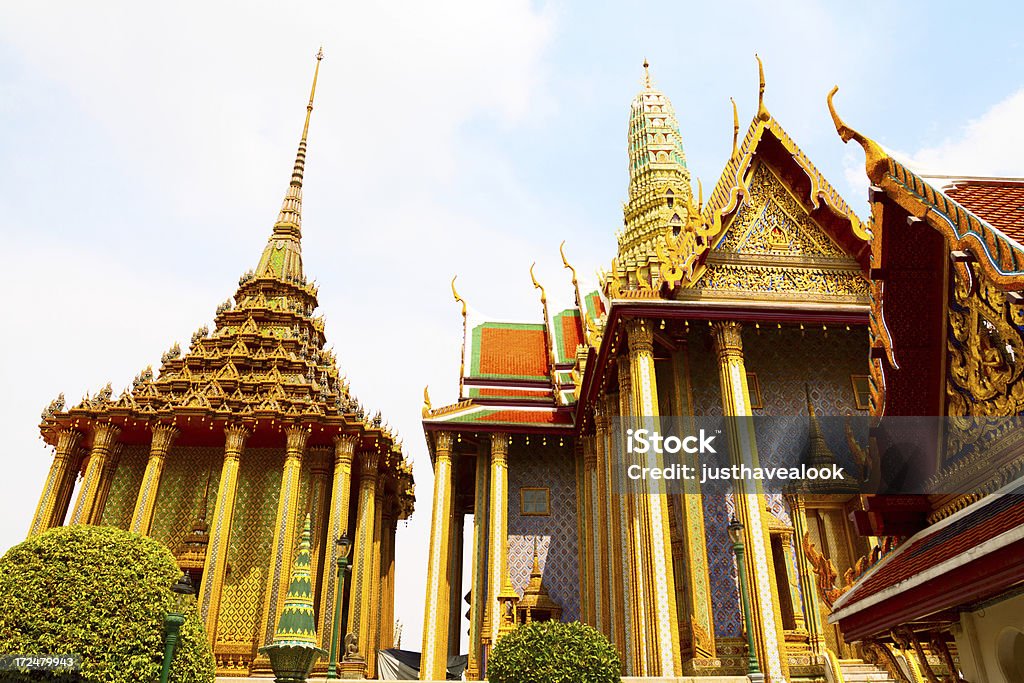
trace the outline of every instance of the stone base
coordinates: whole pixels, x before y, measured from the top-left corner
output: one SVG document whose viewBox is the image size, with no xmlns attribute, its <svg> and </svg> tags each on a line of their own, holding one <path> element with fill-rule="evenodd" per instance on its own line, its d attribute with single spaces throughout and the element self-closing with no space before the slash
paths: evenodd
<svg viewBox="0 0 1024 683">
<path fill-rule="evenodd" d="M 337 668 L 338 678 L 344 680 L 359 680 L 364 678 L 366 671 L 366 662 L 362 660 L 347 660 L 338 663 Z"/>
</svg>

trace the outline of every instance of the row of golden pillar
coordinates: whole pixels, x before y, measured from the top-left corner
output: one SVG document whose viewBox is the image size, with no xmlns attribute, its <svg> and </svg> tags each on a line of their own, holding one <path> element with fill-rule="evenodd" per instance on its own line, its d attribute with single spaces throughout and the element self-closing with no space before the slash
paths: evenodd
<svg viewBox="0 0 1024 683">
<path fill-rule="evenodd" d="M 324 561 L 318 572 L 321 585 L 318 629 L 322 647 L 330 649 L 333 612 L 337 588 L 337 548 L 333 540 L 348 530 L 353 467 L 358 466 L 358 504 L 347 627 L 341 632 L 354 634 L 368 674 L 375 672 L 377 650 L 393 646 L 395 537 L 398 510 L 385 495 L 386 477 L 378 471 L 383 452 L 369 448 L 356 453 L 357 435 L 339 435 L 334 438 L 334 462 Z M 300 476 L 310 428 L 292 424 L 285 429 L 286 450 L 274 521 L 274 533 L 262 617 L 257 628 L 261 643 L 269 642 L 287 590 L 299 514 Z M 224 453 L 198 604 L 211 646 L 216 652 L 217 626 L 224 581 L 228 566 L 228 551 L 235 508 L 240 462 L 251 430 L 240 424 L 226 425 Z M 69 524 L 98 524 L 117 465 L 119 426 L 109 423 L 95 424 L 82 481 Z M 78 445 L 83 436 L 78 430 L 69 428 L 58 431 L 55 454 L 29 533 L 29 537 L 63 523 L 81 463 Z M 157 494 L 166 457 L 180 431 L 172 425 L 160 423 L 153 426 L 148 460 L 128 530 L 148 536 L 152 526 Z M 310 491 L 310 507 L 324 508 L 327 490 Z M 313 479 L 327 478 L 327 468 Z"/>
</svg>

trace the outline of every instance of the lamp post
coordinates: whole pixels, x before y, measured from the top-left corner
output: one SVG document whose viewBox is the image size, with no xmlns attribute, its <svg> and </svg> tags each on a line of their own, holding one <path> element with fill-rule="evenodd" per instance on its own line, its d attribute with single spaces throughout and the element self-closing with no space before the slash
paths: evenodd
<svg viewBox="0 0 1024 683">
<path fill-rule="evenodd" d="M 192 607 L 196 591 L 190 577 L 187 573 L 183 573 L 176 583 L 170 587 L 174 597 L 173 611 L 169 611 L 164 617 L 165 637 L 164 655 L 160 681 L 164 683 L 168 682 L 174 651 L 178 640 L 181 627 L 185 621 L 186 615 Z"/>
<path fill-rule="evenodd" d="M 748 654 L 748 672 L 752 674 L 760 674 L 760 670 L 755 647 L 750 611 L 750 602 L 746 583 L 745 568 L 745 557 L 742 533 L 745 526 L 733 517 L 727 528 L 729 536 L 732 543 L 737 565 L 737 571 L 744 619 L 747 636 Z"/>
<path fill-rule="evenodd" d="M 351 541 L 344 531 L 336 541 L 337 572 L 336 593 L 333 626 L 330 650 L 330 658 L 327 673 L 327 679 L 338 679 L 337 670 L 338 652 L 340 632 L 341 615 L 344 589 L 344 582 L 348 563 L 348 559 L 351 549 Z"/>
</svg>

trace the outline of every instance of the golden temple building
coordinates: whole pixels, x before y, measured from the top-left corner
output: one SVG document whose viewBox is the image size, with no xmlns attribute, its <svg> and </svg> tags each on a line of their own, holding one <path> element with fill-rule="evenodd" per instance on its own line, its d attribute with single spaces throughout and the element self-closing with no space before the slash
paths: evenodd
<svg viewBox="0 0 1024 683">
<path fill-rule="evenodd" d="M 626 676 L 651 677 L 763 675 L 768 681 L 866 680 L 933 681 L 955 672 L 966 639 L 950 635 L 955 615 L 936 625 L 923 608 L 918 620 L 940 635 L 890 636 L 862 625 L 849 634 L 831 612 L 910 537 L 983 495 L 866 496 L 860 489 L 879 462 L 879 421 L 886 415 L 1017 415 L 1020 411 L 1021 307 L 1020 284 L 1024 247 L 908 172 L 870 144 L 871 220 L 856 215 L 765 106 L 761 63 L 758 108 L 743 134 L 734 108 L 732 153 L 706 199 L 687 168 L 680 125 L 670 99 L 654 86 L 645 62 L 642 88 L 631 104 L 627 130 L 628 190 L 617 253 L 591 292 L 562 252 L 576 306 L 552 314 L 543 285 L 533 278 L 540 300 L 537 319 L 515 323 L 475 320 L 451 281 L 462 312 L 464 339 L 457 402 L 435 407 L 424 391 L 423 422 L 435 475 L 420 679 L 444 680 L 447 657 L 460 649 L 463 572 L 470 572 L 467 680 L 485 678 L 488 654 L 502 635 L 509 603 L 534 605 L 542 594 L 550 618 L 582 621 L 603 632 L 618 649 Z M 709 417 L 724 425 L 727 465 L 753 468 L 785 463 L 837 464 L 861 475 L 821 488 L 768 485 L 746 477 L 725 483 L 688 479 L 667 493 L 647 480 L 629 481 L 623 464 L 624 426 L 654 430 L 672 420 L 692 429 Z M 1012 595 L 1024 579 L 1016 564 L 1003 582 L 977 599 Z M 732 518 L 743 525 L 738 539 L 748 559 L 741 577 L 728 531 Z M 952 257 L 965 279 L 948 301 L 943 291 Z M 795 417 L 796 433 L 771 433 L 769 417 Z M 472 556 L 462 558 L 465 515 L 472 515 Z M 966 351 L 994 329 L 986 356 Z M 1006 513 L 998 530 L 1020 528 L 1024 518 Z M 934 467 L 921 481 L 942 482 L 945 470 Z M 913 237 L 896 226 L 910 214 Z M 749 619 L 744 616 L 741 585 L 749 595 Z M 887 512 L 903 526 L 881 526 Z M 836 121 L 844 140 L 856 135 Z M 1000 473 L 1002 485 L 1022 473 Z M 1020 464 L 1019 450 L 1003 459 Z"/>
<path fill-rule="evenodd" d="M 217 307 L 212 330 L 205 325 L 195 332 L 186 351 L 176 343 L 163 355 L 158 371 L 147 368 L 117 397 L 110 386 L 67 408 L 62 395 L 43 412 L 40 430 L 45 442 L 54 448 L 54 458 L 28 535 L 62 524 L 110 525 L 151 536 L 167 545 L 198 586 L 198 608 L 214 653 L 218 676 L 270 675 L 269 661 L 256 650 L 270 641 L 288 588 L 289 573 L 306 514 L 312 519 L 310 544 L 318 645 L 330 651 L 338 572 L 336 539 L 345 532 L 353 539 L 352 573 L 344 589 L 341 638 L 353 634 L 367 674 L 373 676 L 377 651 L 393 645 L 396 522 L 412 515 L 414 499 L 412 468 L 380 414 L 370 415 L 355 398 L 326 343 L 324 318 L 317 316 L 317 290 L 303 271 L 301 248 L 301 201 L 307 138 L 322 50 L 318 57 L 304 125 L 288 189 L 270 237 L 254 269 L 241 276 L 236 294 Z"/>
</svg>

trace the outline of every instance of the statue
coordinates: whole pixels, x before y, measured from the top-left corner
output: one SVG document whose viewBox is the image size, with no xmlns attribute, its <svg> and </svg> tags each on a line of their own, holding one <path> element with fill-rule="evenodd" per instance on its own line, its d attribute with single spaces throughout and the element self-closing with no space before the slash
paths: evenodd
<svg viewBox="0 0 1024 683">
<path fill-rule="evenodd" d="M 352 661 L 363 660 L 359 653 L 358 638 L 355 634 L 350 632 L 346 636 L 344 642 L 345 648 L 344 661 Z"/>
</svg>

